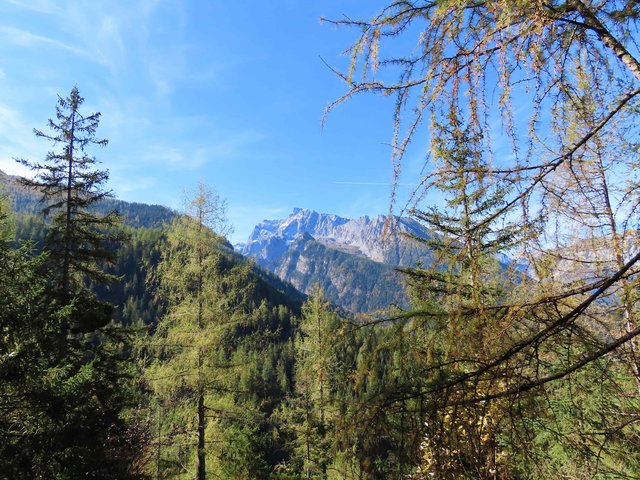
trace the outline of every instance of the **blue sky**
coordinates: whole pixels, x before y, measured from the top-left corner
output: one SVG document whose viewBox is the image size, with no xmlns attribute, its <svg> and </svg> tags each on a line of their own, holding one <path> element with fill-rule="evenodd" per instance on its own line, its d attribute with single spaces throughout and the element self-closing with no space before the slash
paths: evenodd
<svg viewBox="0 0 640 480">
<path fill-rule="evenodd" d="M 85 113 L 100 111 L 103 115 L 98 135 L 109 140 L 108 148 L 93 152 L 112 173 L 108 186 L 121 199 L 180 207 L 183 192 L 201 180 L 217 189 L 229 201 L 229 217 L 235 228 L 232 241 L 244 241 L 254 225 L 264 219 L 285 217 L 295 206 L 348 216 L 383 214 L 388 208 L 391 175 L 390 152 L 392 99 L 360 97 L 336 109 L 321 128 L 323 109 L 345 91 L 345 87 L 323 62 L 342 69 L 349 61 L 342 53 L 358 33 L 319 21 L 322 16 L 329 18 L 371 16 L 383 2 L 349 0 L 313 2 L 286 0 L 235 2 L 218 0 L 203 1 L 157 0 L 104 1 L 74 0 L 0 0 L 0 169 L 15 174 L 24 173 L 11 158 L 42 159 L 51 146 L 33 136 L 32 128 L 44 129 L 48 118 L 52 116 L 58 95 L 66 96 L 75 84 L 85 99 Z M 405 165 L 405 181 L 410 183 L 421 163 L 419 156 Z"/>
</svg>

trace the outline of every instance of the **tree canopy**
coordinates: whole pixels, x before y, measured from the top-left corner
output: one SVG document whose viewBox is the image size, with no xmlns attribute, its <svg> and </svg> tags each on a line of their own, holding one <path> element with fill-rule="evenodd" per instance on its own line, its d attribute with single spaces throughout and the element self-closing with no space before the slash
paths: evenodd
<svg viewBox="0 0 640 480">
<path fill-rule="evenodd" d="M 414 293 L 414 309 L 391 316 L 414 332 L 423 331 L 422 350 L 432 372 L 419 387 L 400 394 L 394 402 L 420 398 L 430 403 L 431 418 L 425 430 L 424 452 L 417 478 L 509 478 L 523 474 L 517 457 L 523 448 L 540 456 L 532 475 L 550 476 L 559 465 L 582 461 L 574 475 L 634 475 L 638 467 L 629 452 L 618 458 L 620 444 L 636 436 L 637 404 L 633 399 L 639 389 L 637 299 L 640 247 L 637 234 L 639 197 L 637 126 L 640 86 L 638 31 L 640 12 L 637 2 L 620 0 L 514 1 L 394 1 L 368 20 L 340 19 L 331 23 L 358 28 L 361 34 L 349 49 L 350 68 L 335 72 L 346 82 L 347 90 L 328 110 L 356 95 L 369 93 L 395 97 L 392 152 L 394 185 L 398 184 L 406 157 L 418 135 L 426 131 L 432 145 L 424 154 L 423 175 L 413 180 L 418 186 L 403 209 L 437 231 L 436 248 L 443 252 L 441 264 L 405 270 Z M 587 402 L 590 381 L 600 384 L 604 395 L 590 397 L 608 416 L 584 414 L 577 408 L 559 408 L 571 393 Z M 424 204 L 432 189 L 444 190 L 448 200 L 441 210 Z M 629 413 L 632 423 L 621 422 L 611 413 L 617 409 Z M 581 435 L 586 450 L 576 449 L 572 435 Z M 554 441 L 541 433 L 554 421 Z M 409 38 L 415 39 L 413 48 L 399 51 Z M 597 422 L 604 433 L 595 436 Z M 582 422 L 574 432 L 571 422 Z M 397 200 L 393 189 L 391 210 Z"/>
</svg>

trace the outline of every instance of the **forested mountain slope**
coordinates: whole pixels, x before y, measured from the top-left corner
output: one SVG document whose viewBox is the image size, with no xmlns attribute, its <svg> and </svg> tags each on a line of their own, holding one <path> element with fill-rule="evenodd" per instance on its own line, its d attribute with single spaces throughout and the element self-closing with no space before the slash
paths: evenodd
<svg viewBox="0 0 640 480">
<path fill-rule="evenodd" d="M 93 285 L 101 297 L 116 306 L 115 314 L 116 318 L 126 324 L 138 323 L 151 324 L 157 320 L 158 308 L 154 299 L 153 283 L 148 275 L 157 263 L 164 238 L 163 228 L 177 216 L 176 212 L 164 206 L 130 202 L 111 198 L 101 201 L 97 208 L 101 214 L 114 210 L 118 211 L 122 217 L 129 240 L 118 246 L 116 250 L 116 263 L 108 268 L 108 272 L 122 279 L 110 285 Z M 14 221 L 18 240 L 35 240 L 36 245 L 41 244 L 45 233 L 45 227 L 40 217 L 35 214 L 41 210 L 40 195 L 20 185 L 17 177 L 8 175 L 0 170 L 0 193 L 4 192 L 17 215 Z M 253 268 L 254 274 L 264 296 L 271 296 L 276 303 L 293 304 L 300 305 L 306 297 L 291 285 L 267 271 L 260 268 Z M 233 262 L 240 263 L 245 261 L 242 255 L 234 252 L 231 243 L 222 240 L 219 247 Z"/>
<path fill-rule="evenodd" d="M 227 449 L 207 448 L 206 456 L 212 469 L 225 478 L 236 478 L 240 475 L 264 478 L 291 455 L 288 438 L 274 415 L 286 396 L 291 394 L 294 366 L 293 342 L 304 296 L 292 287 L 235 252 L 228 240 L 208 231 L 209 262 L 216 268 L 215 282 L 207 292 L 213 296 L 217 311 L 209 320 L 214 323 L 197 335 L 188 329 L 180 352 L 212 336 L 216 340 L 207 347 L 207 356 L 214 364 L 208 372 L 214 385 L 207 385 L 206 399 L 208 408 L 224 408 L 226 413 L 208 422 L 207 435 L 215 438 L 212 445 L 224 442 Z M 173 306 L 161 292 L 159 267 L 168 257 L 170 233 L 178 221 L 189 221 L 174 215 L 174 219 L 159 228 L 123 226 L 122 230 L 128 239 L 120 245 L 106 245 L 115 251 L 115 263 L 105 266 L 105 272 L 118 280 L 110 283 L 87 279 L 86 284 L 100 299 L 114 305 L 113 318 L 116 322 L 135 327 L 126 331 L 138 337 L 140 343 L 136 354 L 129 348 L 121 352 L 119 359 L 132 369 L 167 360 L 175 351 L 173 343 L 168 343 L 158 350 L 159 343 L 166 342 L 167 320 Z M 183 471 L 181 454 L 170 448 L 157 449 L 159 438 L 168 448 L 173 438 L 182 453 L 194 432 L 182 417 L 192 415 L 191 397 L 180 388 L 168 398 L 162 393 L 182 383 L 181 376 L 169 374 L 158 384 L 151 375 L 146 381 L 158 389 L 153 408 L 138 407 L 127 419 L 131 433 L 143 449 L 135 453 L 135 469 L 147 472 L 158 468 L 179 476 Z M 11 215 L 10 221 L 16 232 L 16 245 L 32 240 L 38 250 L 45 245 L 49 224 L 28 211 Z M 145 206 L 135 206 L 133 224 L 145 223 Z M 0 479 L 5 461 L 7 468 L 17 468 L 7 458 L 0 459 Z M 99 345 L 103 338 L 97 332 L 94 342 Z M 192 368 L 185 364 L 186 375 L 193 375 Z M 136 394 L 148 395 L 144 387 Z M 176 428 L 186 436 L 177 438 Z M 128 392 L 131 403 L 137 400 Z M 123 465 L 132 460 L 122 458 Z"/>
</svg>

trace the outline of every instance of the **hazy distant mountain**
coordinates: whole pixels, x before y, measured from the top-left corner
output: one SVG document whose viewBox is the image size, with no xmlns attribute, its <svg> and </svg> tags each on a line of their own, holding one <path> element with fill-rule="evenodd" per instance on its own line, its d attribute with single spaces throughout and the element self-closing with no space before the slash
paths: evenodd
<svg viewBox="0 0 640 480">
<path fill-rule="evenodd" d="M 370 217 L 366 216 L 352 219 L 296 208 L 287 218 L 280 220 L 265 220 L 254 229 L 246 244 L 238 245 L 239 251 L 307 294 L 316 283 L 322 286 L 329 300 L 353 312 L 366 312 L 386 307 L 391 303 L 406 305 L 407 301 L 400 274 L 396 272 L 395 267 L 431 263 L 432 253 L 424 244 L 414 241 L 409 237 L 429 238 L 430 232 L 413 219 L 395 218 L 391 220 L 395 225 L 390 225 L 385 216 Z"/>
<path fill-rule="evenodd" d="M 171 221 L 177 213 L 167 207 L 159 205 L 151 205 L 133 202 L 128 202 L 111 198 L 99 202 L 96 207 L 99 212 L 105 213 L 116 209 L 122 216 L 125 224 L 135 228 L 142 227 L 153 228 L 161 227 L 163 223 Z M 13 210 L 19 213 L 37 213 L 43 208 L 40 200 L 42 196 L 37 192 L 24 187 L 18 183 L 18 177 L 9 175 L 0 170 L 0 193 L 4 193 L 11 199 Z"/>
</svg>

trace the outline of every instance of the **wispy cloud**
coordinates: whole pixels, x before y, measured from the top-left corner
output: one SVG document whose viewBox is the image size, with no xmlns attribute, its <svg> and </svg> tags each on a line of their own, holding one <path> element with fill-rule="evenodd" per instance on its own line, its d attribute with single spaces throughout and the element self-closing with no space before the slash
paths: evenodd
<svg viewBox="0 0 640 480">
<path fill-rule="evenodd" d="M 197 170 L 212 162 L 223 163 L 232 159 L 244 156 L 259 142 L 266 137 L 258 132 L 246 131 L 227 135 L 223 138 L 206 138 L 169 145 L 164 143 L 158 144 L 146 149 L 139 157 L 141 161 L 150 164 L 160 165 L 173 170 Z"/>
<path fill-rule="evenodd" d="M 117 2 L 78 2 L 74 0 L 61 0 L 54 2 L 50 0 L 7 0 L 13 5 L 49 17 L 47 34 L 14 27 L 1 27 L 0 31 L 5 42 L 24 47 L 55 48 L 69 52 L 106 67 L 114 76 L 133 69 L 132 64 L 144 65 L 147 59 L 155 52 L 159 58 L 163 58 L 164 47 L 160 50 L 151 35 L 154 15 L 160 7 L 171 12 L 173 18 L 178 19 L 183 18 L 181 1 L 163 2 L 155 0 L 134 0 L 121 4 Z M 172 54 L 166 68 L 156 74 L 149 66 L 148 75 L 152 77 L 166 72 L 181 71 L 176 62 L 176 57 Z M 180 25 L 186 22 L 179 20 Z"/>
<path fill-rule="evenodd" d="M 118 198 L 125 198 L 130 193 L 136 193 L 144 190 L 148 190 L 157 185 L 158 179 L 153 176 L 136 176 L 135 179 L 128 178 L 120 175 L 112 175 L 111 184 L 117 185 L 116 191 Z"/>
<path fill-rule="evenodd" d="M 61 49 L 82 57 L 89 58 L 93 57 L 86 51 L 73 45 L 68 44 L 54 38 L 35 34 L 31 32 L 17 28 L 4 26 L 6 27 L 0 27 L 0 33 L 3 37 L 4 41 L 17 46 L 28 47 L 32 47 L 36 46 L 40 48 L 44 45 L 57 49 Z"/>
<path fill-rule="evenodd" d="M 196 170 L 207 163 L 208 157 L 206 150 L 203 148 L 182 148 L 163 146 L 155 146 L 148 149 L 140 158 L 142 162 L 157 165 L 161 165 L 167 168 L 177 170 Z"/>
<path fill-rule="evenodd" d="M 43 13 L 53 13 L 59 10 L 59 5 L 49 0 L 30 0 L 26 1 L 16 0 L 5 0 L 9 3 L 21 8 L 36 12 Z"/>
<path fill-rule="evenodd" d="M 96 2 L 83 3 L 80 7 L 76 1 L 65 3 L 63 8 L 52 16 L 63 33 L 72 37 L 85 51 L 89 51 L 95 62 L 104 65 L 114 77 L 120 74 L 127 68 L 127 61 L 134 61 L 140 53 L 140 45 L 144 42 L 147 25 L 147 13 L 140 6 L 142 2 L 128 2 L 125 8 L 121 7 L 118 3 Z"/>
</svg>

